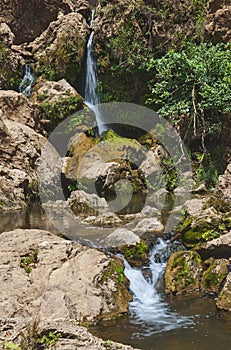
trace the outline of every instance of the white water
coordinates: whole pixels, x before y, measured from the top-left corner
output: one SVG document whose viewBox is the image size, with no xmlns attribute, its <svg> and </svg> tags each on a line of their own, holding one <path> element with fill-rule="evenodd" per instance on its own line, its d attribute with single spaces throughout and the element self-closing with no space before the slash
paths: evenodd
<svg viewBox="0 0 231 350">
<path fill-rule="evenodd" d="M 157 252 L 161 252 L 166 246 L 166 244 L 163 240 L 159 239 L 158 243 L 154 247 L 150 257 L 150 263 L 149 267 L 151 271 L 152 276 L 149 281 L 145 278 L 141 270 L 132 268 L 126 261 L 124 261 L 125 267 L 124 273 L 130 282 L 130 289 L 133 295 L 133 300 L 130 304 L 130 310 L 135 322 L 144 324 L 148 326 L 148 332 L 154 334 L 162 331 L 166 331 L 181 327 L 186 327 L 193 324 L 193 320 L 188 317 L 179 315 L 175 312 L 170 310 L 168 303 L 164 301 L 162 297 L 158 292 L 156 288 L 157 283 L 163 275 L 166 266 L 165 262 L 156 263 L 154 257 Z"/>
<path fill-rule="evenodd" d="M 19 86 L 19 90 L 21 94 L 22 92 L 26 97 L 30 97 L 32 91 L 32 87 L 34 80 L 34 78 L 32 74 L 31 73 L 31 68 L 29 64 L 26 64 L 24 70 L 24 76 L 22 81 Z"/>
<path fill-rule="evenodd" d="M 94 31 L 93 29 L 88 40 L 87 47 L 87 51 L 86 74 L 85 97 L 85 102 L 91 111 L 92 110 L 95 115 L 99 134 L 103 133 L 102 132 L 107 130 L 106 126 L 102 124 L 104 123 L 101 115 L 100 107 L 98 105 L 99 103 L 99 99 L 97 93 L 97 86 L 96 63 L 93 54 L 93 43 Z M 92 26 L 94 18 L 94 10 L 93 8 L 91 16 L 90 26 L 92 29 Z"/>
</svg>

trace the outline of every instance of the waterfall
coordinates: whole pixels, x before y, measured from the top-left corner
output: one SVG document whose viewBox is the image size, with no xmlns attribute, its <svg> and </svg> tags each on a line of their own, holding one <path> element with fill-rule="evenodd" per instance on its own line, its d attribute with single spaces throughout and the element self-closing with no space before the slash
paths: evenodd
<svg viewBox="0 0 231 350">
<path fill-rule="evenodd" d="M 19 86 L 19 92 L 24 94 L 26 97 L 30 97 L 32 91 L 32 87 L 34 80 L 34 78 L 32 74 L 31 73 L 31 68 L 29 64 L 25 64 L 24 72 L 24 76 L 22 81 Z"/>
<path fill-rule="evenodd" d="M 182 316 L 173 311 L 170 310 L 168 303 L 164 301 L 161 295 L 156 288 L 157 283 L 163 275 L 166 266 L 166 262 L 156 262 L 155 259 L 156 254 L 161 253 L 165 248 L 167 244 L 160 238 L 151 252 L 149 268 L 150 268 L 152 277 L 148 281 L 144 276 L 141 270 L 135 269 L 130 266 L 126 260 L 124 260 L 125 268 L 124 272 L 130 283 L 130 289 L 133 295 L 133 299 L 129 306 L 131 314 L 136 322 L 144 324 L 149 327 L 149 331 L 154 333 L 165 331 L 194 324 L 190 317 Z"/>
<path fill-rule="evenodd" d="M 92 31 L 88 40 L 87 47 L 87 56 L 86 69 L 85 102 L 87 106 L 88 106 L 90 110 L 92 110 L 95 115 L 99 134 L 103 133 L 102 132 L 107 130 L 106 126 L 104 125 L 103 124 L 102 114 L 98 105 L 99 103 L 99 99 L 97 93 L 97 85 L 96 64 L 93 53 L 93 44 L 94 30 L 92 29 Z M 90 28 L 92 28 L 93 21 L 94 19 L 94 14 L 95 12 L 93 8 L 91 15 Z"/>
</svg>

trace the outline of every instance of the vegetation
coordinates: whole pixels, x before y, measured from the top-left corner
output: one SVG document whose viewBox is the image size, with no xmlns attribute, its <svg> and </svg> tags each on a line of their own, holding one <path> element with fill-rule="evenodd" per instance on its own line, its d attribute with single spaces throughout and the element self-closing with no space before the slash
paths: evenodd
<svg viewBox="0 0 231 350">
<path fill-rule="evenodd" d="M 104 273 L 101 280 L 104 282 L 108 281 L 108 279 L 113 279 L 116 283 L 121 284 L 125 283 L 124 282 L 124 275 L 123 271 L 124 269 L 122 265 L 117 263 L 113 261 L 110 261 L 109 264 L 104 272 Z"/>
<path fill-rule="evenodd" d="M 34 54 L 38 58 L 38 62 L 35 69 L 37 74 L 40 75 L 49 80 L 58 80 L 64 78 L 69 82 L 73 84 L 75 83 L 76 77 L 80 71 L 82 58 L 84 54 L 84 49 L 85 45 L 84 40 L 70 30 L 65 31 L 65 36 L 61 37 L 55 44 L 55 50 L 51 52 L 47 55 L 40 57 L 39 53 Z M 72 38 L 72 40 L 69 39 Z"/>
<path fill-rule="evenodd" d="M 22 71 L 17 60 L 12 54 L 11 50 L 0 40 L 0 89 L 12 89 L 17 90 L 20 83 L 22 77 L 20 75 L 21 71 Z"/>
<path fill-rule="evenodd" d="M 231 54 L 230 45 L 219 44 L 215 45 L 205 43 L 198 46 L 191 43 L 184 43 L 180 51 L 170 50 L 164 57 L 157 59 L 151 59 L 146 69 L 154 71 L 155 79 L 150 83 L 151 93 L 147 100 L 148 104 L 153 106 L 162 116 L 167 118 L 174 124 L 178 124 L 188 117 L 188 124 L 193 126 L 194 135 L 198 132 L 199 127 L 202 127 L 206 133 L 210 133 L 217 132 L 220 127 L 219 113 L 224 114 L 231 112 L 231 106 L 229 102 L 231 99 L 231 94 L 230 90 L 231 86 L 231 67 L 230 63 L 231 59 Z"/>
<path fill-rule="evenodd" d="M 38 249 L 34 248 L 36 249 L 32 249 L 32 251 L 25 256 L 21 258 L 20 265 L 21 268 L 24 268 L 25 272 L 29 274 L 32 270 L 32 269 L 38 261 Z"/>
<path fill-rule="evenodd" d="M 50 131 L 60 123 L 63 120 L 77 111 L 83 108 L 83 98 L 79 95 L 77 96 L 70 96 L 66 98 L 61 97 L 57 100 L 51 102 L 44 99 L 47 97 L 43 96 L 39 96 L 40 101 L 41 101 L 40 105 L 41 111 L 41 116 L 43 119 L 47 119 L 51 122 L 48 127 Z M 69 128 L 73 128 L 81 123 L 82 119 L 82 115 L 78 115 L 72 118 L 69 122 Z M 43 98 L 45 101 L 43 103 Z"/>
</svg>

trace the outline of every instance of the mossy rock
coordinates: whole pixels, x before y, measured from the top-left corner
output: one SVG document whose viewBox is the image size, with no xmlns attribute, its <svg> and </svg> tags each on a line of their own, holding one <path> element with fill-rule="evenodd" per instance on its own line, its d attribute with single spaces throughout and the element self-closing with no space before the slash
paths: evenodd
<svg viewBox="0 0 231 350">
<path fill-rule="evenodd" d="M 49 123 L 45 127 L 46 131 L 51 131 L 62 121 L 66 118 L 70 116 L 75 112 L 83 109 L 83 101 L 82 96 L 78 95 L 76 96 L 62 97 L 62 96 L 58 98 L 54 101 L 42 101 L 42 96 L 37 96 L 41 99 L 40 108 L 40 116 L 42 120 L 49 120 Z M 72 118 L 70 128 L 78 126 L 83 122 L 84 116 L 80 114 Z"/>
<path fill-rule="evenodd" d="M 0 89 L 11 90 L 18 90 L 19 85 L 22 79 L 23 72 L 23 68 L 20 63 L 19 60 L 5 44 L 0 40 Z"/>
<path fill-rule="evenodd" d="M 221 233 L 218 230 L 214 229 L 206 229 L 206 228 L 199 230 L 197 228 L 193 228 L 188 230 L 183 234 L 182 239 L 183 243 L 189 248 L 195 247 L 197 245 L 201 243 L 206 242 L 219 237 Z"/>
<path fill-rule="evenodd" d="M 202 270 L 202 263 L 200 255 L 198 253 L 191 251 L 178 251 L 173 253 L 169 259 L 167 265 L 165 273 L 165 282 L 166 286 L 165 289 L 167 293 L 180 294 L 187 291 L 191 291 L 199 289 L 199 281 Z"/>
<path fill-rule="evenodd" d="M 204 262 L 206 269 L 203 273 L 201 281 L 201 289 L 206 291 L 211 292 L 218 294 L 219 290 L 221 289 L 222 283 L 227 275 L 228 271 L 228 263 L 229 263 L 227 259 L 215 259 L 211 258 Z"/>
<path fill-rule="evenodd" d="M 148 261 L 149 246 L 148 245 L 145 241 L 146 240 L 141 239 L 140 242 L 134 245 L 124 245 L 115 249 L 115 253 L 119 253 L 123 254 L 123 255 L 129 264 L 134 267 L 140 267 L 147 263 Z"/>
<path fill-rule="evenodd" d="M 216 305 L 220 309 L 228 311 L 231 311 L 231 272 L 230 272 L 227 277 L 225 281 L 224 285 L 218 297 Z"/>
</svg>

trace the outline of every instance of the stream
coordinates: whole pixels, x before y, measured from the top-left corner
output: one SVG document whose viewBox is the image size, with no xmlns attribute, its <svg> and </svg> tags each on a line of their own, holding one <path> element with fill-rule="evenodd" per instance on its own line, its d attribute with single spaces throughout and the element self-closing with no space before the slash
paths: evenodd
<svg viewBox="0 0 231 350">
<path fill-rule="evenodd" d="M 155 256 L 165 248 L 167 243 L 160 238 L 150 254 L 150 260 L 148 266 L 144 266 L 140 269 L 134 269 L 125 261 L 125 273 L 127 277 L 131 281 L 130 288 L 133 299 L 130 303 L 129 314 L 114 320 L 102 322 L 96 326 L 90 327 L 90 331 L 95 335 L 100 337 L 105 340 L 109 339 L 136 347 L 145 350 L 229 350 L 231 342 L 231 314 L 215 310 L 214 296 L 198 294 L 192 294 L 177 296 L 171 298 L 166 296 L 162 291 L 162 284 L 164 271 L 166 262 L 162 261 L 156 261 Z M 42 229 L 57 233 L 57 231 L 46 216 L 40 205 L 35 205 L 29 210 L 0 213 L 0 232 L 12 230 L 18 228 L 35 228 Z M 99 237 L 103 230 L 99 228 L 95 231 Z"/>
</svg>

